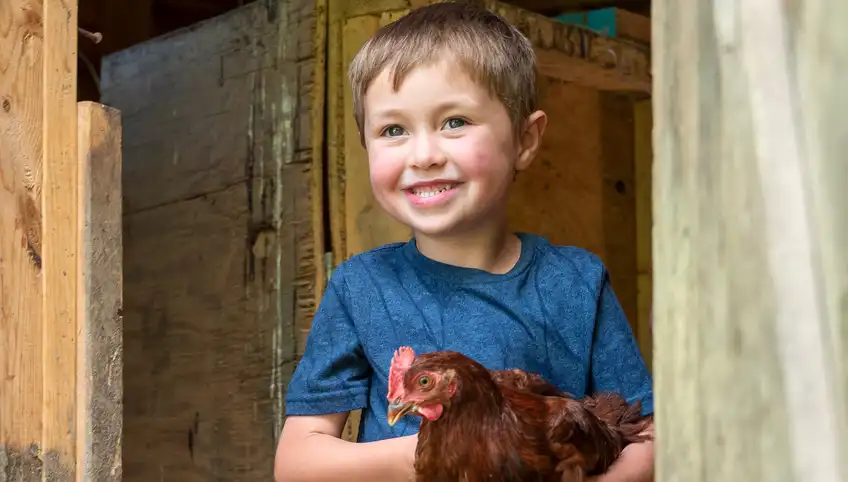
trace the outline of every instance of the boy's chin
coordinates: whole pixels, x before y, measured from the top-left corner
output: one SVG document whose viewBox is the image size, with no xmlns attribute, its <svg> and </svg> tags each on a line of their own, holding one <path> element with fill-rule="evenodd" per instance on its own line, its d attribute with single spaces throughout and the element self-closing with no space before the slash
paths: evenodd
<svg viewBox="0 0 848 482">
<path fill-rule="evenodd" d="M 405 224 L 410 227 L 415 236 L 425 236 L 431 238 L 446 238 L 455 236 L 459 234 L 457 227 L 459 223 L 448 220 L 428 220 L 424 221 L 412 220 L 408 220 Z"/>
</svg>

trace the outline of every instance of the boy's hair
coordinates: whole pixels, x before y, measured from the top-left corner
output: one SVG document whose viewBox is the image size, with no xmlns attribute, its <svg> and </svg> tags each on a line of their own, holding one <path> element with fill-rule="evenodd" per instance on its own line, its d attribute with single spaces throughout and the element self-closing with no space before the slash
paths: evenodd
<svg viewBox="0 0 848 482">
<path fill-rule="evenodd" d="M 486 8 L 467 2 L 444 2 L 421 7 L 378 30 L 361 48 L 350 65 L 348 74 L 353 94 L 354 114 L 362 141 L 364 124 L 364 99 L 368 86 L 385 68 L 389 68 L 390 79 L 395 90 L 399 88 L 405 77 L 412 69 L 436 61 L 446 53 L 453 56 L 463 70 L 505 106 L 515 129 L 537 108 L 536 79 L 536 59 L 531 43 L 520 31 Z"/>
</svg>

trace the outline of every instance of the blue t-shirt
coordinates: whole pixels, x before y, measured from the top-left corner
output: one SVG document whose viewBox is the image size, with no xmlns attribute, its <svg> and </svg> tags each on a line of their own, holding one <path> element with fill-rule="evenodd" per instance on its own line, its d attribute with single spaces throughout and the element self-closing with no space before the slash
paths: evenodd
<svg viewBox="0 0 848 482">
<path fill-rule="evenodd" d="M 421 420 L 408 415 L 392 427 L 387 424 L 387 376 L 394 349 L 407 344 L 418 353 L 447 349 L 462 352 L 491 369 L 519 368 L 539 373 L 553 384 L 579 398 L 596 391 L 616 391 L 632 402 L 641 398 L 644 413 L 653 413 L 652 379 L 643 360 L 629 324 L 610 285 L 608 273 L 598 257 L 580 248 L 551 245 L 544 237 L 520 233 L 522 245 L 519 261 L 507 274 L 495 274 L 441 263 L 421 255 L 413 239 L 406 243 L 394 243 L 353 256 L 334 271 L 313 321 L 304 355 L 298 365 L 286 393 L 286 415 L 314 415 L 348 411 L 364 407 L 358 441 L 366 442 L 416 433 Z"/>
</svg>

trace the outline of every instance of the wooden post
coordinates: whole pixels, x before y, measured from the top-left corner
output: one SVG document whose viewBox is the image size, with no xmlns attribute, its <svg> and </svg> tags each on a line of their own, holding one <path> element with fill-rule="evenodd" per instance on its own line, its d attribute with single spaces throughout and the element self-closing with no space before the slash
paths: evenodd
<svg viewBox="0 0 848 482">
<path fill-rule="evenodd" d="M 43 372 L 41 449 L 45 481 L 70 481 L 75 479 L 76 425 L 76 364 L 77 308 L 79 284 L 79 227 L 76 87 L 77 83 L 77 0 L 43 0 L 42 34 L 43 38 L 43 90 L 41 98 L 42 158 L 41 210 L 43 231 L 42 250 L 42 368 Z"/>
<path fill-rule="evenodd" d="M 123 396 L 122 251 L 121 120 L 119 111 L 97 103 L 81 102 L 78 109 L 79 138 L 79 206 L 81 219 L 80 268 L 81 277 L 79 294 L 77 372 L 77 480 L 103 482 L 122 480 L 122 456 Z"/>
<path fill-rule="evenodd" d="M 121 378 L 120 362 L 101 355 L 120 353 L 120 322 L 114 318 L 105 319 L 97 307 L 120 309 L 120 183 L 118 131 L 105 132 L 106 142 L 93 151 L 90 145 L 108 127 L 104 117 L 97 118 L 96 109 L 87 104 L 82 133 L 78 133 L 76 93 L 77 5 L 76 0 L 8 0 L 11 4 L 0 13 L 0 45 L 0 257 L 0 479 L 20 481 L 118 480 L 120 476 Z M 84 164 L 78 156 L 78 134 L 82 140 Z M 104 365 L 118 371 L 105 374 L 99 368 Z M 107 252 L 111 258 L 99 258 L 99 252 Z M 108 461 L 110 466 L 104 471 L 97 469 Z"/>
<path fill-rule="evenodd" d="M 848 480 L 848 399 L 846 395 L 848 348 L 848 203 L 843 185 L 848 178 L 848 91 L 844 88 L 848 73 L 848 3 L 813 0 L 792 3 L 768 1 L 722 2 L 690 0 L 655 0 L 653 6 L 654 151 L 654 330 L 658 481 L 810 481 L 833 482 Z"/>
<path fill-rule="evenodd" d="M 0 12 L 0 76 L 0 218 L 0 362 L 0 464 L 12 480 L 37 480 L 66 481 L 75 478 L 76 317 L 78 280 L 78 249 L 76 92 L 77 4 L 76 0 L 10 1 Z"/>
</svg>

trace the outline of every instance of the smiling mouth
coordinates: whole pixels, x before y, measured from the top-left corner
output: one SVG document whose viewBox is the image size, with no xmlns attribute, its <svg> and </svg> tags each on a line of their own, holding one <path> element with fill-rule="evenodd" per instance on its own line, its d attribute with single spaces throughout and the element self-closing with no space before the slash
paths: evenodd
<svg viewBox="0 0 848 482">
<path fill-rule="evenodd" d="M 459 183 L 444 183 L 446 184 L 428 186 L 414 187 L 409 188 L 408 191 L 414 195 L 423 198 L 432 197 L 457 187 Z"/>
</svg>

